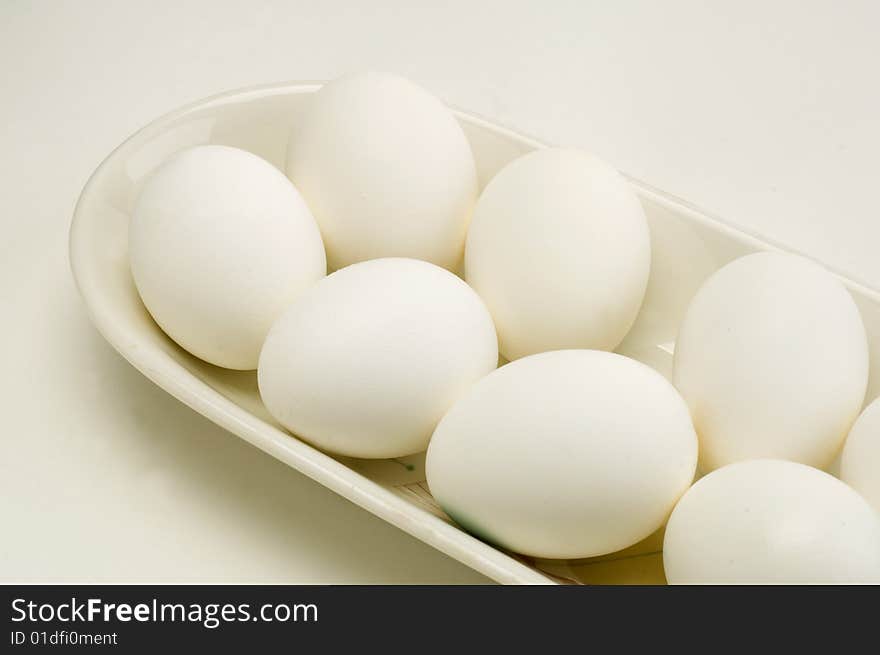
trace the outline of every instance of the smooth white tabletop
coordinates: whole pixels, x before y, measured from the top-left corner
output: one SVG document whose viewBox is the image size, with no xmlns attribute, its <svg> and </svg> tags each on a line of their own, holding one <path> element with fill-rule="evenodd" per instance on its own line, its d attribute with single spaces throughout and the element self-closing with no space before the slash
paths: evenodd
<svg viewBox="0 0 880 655">
<path fill-rule="evenodd" d="M 880 173 L 880 87 L 877 83 L 879 3 L 871 2 L 477 2 L 206 2 L 48 2 L 8 0 L 0 4 L 0 149 L 2 349 L 0 460 L 0 581 L 164 581 L 358 583 L 480 583 L 486 580 L 212 425 L 149 383 L 106 345 L 89 323 L 74 288 L 67 261 L 67 228 L 78 193 L 93 169 L 110 150 L 138 127 L 172 108 L 222 90 L 281 80 L 332 78 L 349 70 L 382 69 L 408 76 L 452 102 L 550 142 L 590 149 L 626 172 L 880 288 L 880 214 L 874 201 Z"/>
</svg>

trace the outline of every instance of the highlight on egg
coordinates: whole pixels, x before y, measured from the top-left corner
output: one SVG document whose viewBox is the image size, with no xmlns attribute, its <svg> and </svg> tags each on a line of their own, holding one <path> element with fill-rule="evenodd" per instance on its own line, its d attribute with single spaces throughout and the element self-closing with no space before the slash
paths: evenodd
<svg viewBox="0 0 880 655">
<path fill-rule="evenodd" d="M 764 251 L 737 259 L 710 276 L 693 298 L 682 322 L 674 349 L 673 382 L 688 403 L 700 440 L 701 470 L 708 471 L 736 461 L 760 458 L 787 459 L 822 468 L 828 466 L 839 452 L 848 431 L 859 412 L 865 396 L 869 368 L 867 338 L 858 308 L 843 283 L 818 265 L 800 256 Z"/>
<path fill-rule="evenodd" d="M 291 134 L 286 171 L 308 203 L 321 229 L 331 271 L 357 262 L 384 257 L 420 258 L 451 270 L 460 267 L 468 224 L 478 192 L 476 167 L 470 145 L 455 116 L 439 99 L 410 81 L 387 73 L 369 72 L 344 76 L 323 86 L 311 99 L 304 115 L 299 118 Z"/>
<path fill-rule="evenodd" d="M 646 538 L 662 526 L 676 502 L 692 482 L 697 460 L 697 440 L 685 403 L 667 380 L 646 365 L 614 353 L 585 350 L 567 350 L 535 354 L 505 365 L 479 381 L 453 405 L 437 426 L 429 445 L 426 462 L 427 483 L 436 501 L 461 527 L 492 543 L 522 554 L 545 558 L 584 558 L 621 550 Z"/>
<path fill-rule="evenodd" d="M 129 227 L 129 253 L 133 279 L 146 308 L 164 332 L 188 352 L 216 366 L 244 370 L 255 369 L 264 339 L 274 321 L 299 294 L 326 274 L 326 258 L 319 230 L 305 202 L 284 174 L 266 161 L 244 150 L 216 145 L 192 147 L 174 155 L 149 176 L 136 202 Z"/>
<path fill-rule="evenodd" d="M 266 407 L 278 421 L 296 435 L 329 452 L 364 458 L 391 458 L 424 451 L 435 426 L 449 407 L 477 381 L 496 367 L 498 357 L 496 333 L 489 314 L 479 296 L 459 278 L 444 269 L 424 261 L 400 258 L 384 258 L 355 264 L 331 274 L 304 293 L 271 328 L 260 356 L 258 372 L 259 391 Z"/>
<path fill-rule="evenodd" d="M 641 203 L 624 178 L 608 164 L 584 152 L 566 149 L 541 149 L 519 157 L 503 168 L 487 185 L 476 206 L 467 238 L 464 269 L 467 281 L 487 303 L 498 330 L 501 353 L 509 360 L 544 351 L 576 348 L 612 350 L 619 345 L 635 321 L 645 295 L 650 269 L 651 256 L 649 228 Z"/>
</svg>

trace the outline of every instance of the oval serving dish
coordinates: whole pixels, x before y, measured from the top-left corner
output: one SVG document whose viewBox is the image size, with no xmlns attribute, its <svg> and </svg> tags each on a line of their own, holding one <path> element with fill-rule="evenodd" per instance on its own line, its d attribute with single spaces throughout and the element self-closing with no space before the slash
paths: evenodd
<svg viewBox="0 0 880 655">
<path fill-rule="evenodd" d="M 129 362 L 160 387 L 212 421 L 362 507 L 461 562 L 502 583 L 664 583 L 659 533 L 625 551 L 584 561 L 534 560 L 506 553 L 476 539 L 452 524 L 432 499 L 425 483 L 423 455 L 391 460 L 368 461 L 328 455 L 290 435 L 269 416 L 258 396 L 255 372 L 230 371 L 206 364 L 183 351 L 160 330 L 142 304 L 130 276 L 127 246 L 129 215 L 146 176 L 170 155 L 184 148 L 207 143 L 235 146 L 253 152 L 283 170 L 288 136 L 310 94 L 320 87 L 320 83 L 286 83 L 226 93 L 193 104 L 165 116 L 144 127 L 113 151 L 90 177 L 77 204 L 70 232 L 70 260 L 73 274 L 92 320 L 105 339 Z M 647 363 L 668 377 L 677 328 L 687 303 L 704 279 L 728 261 L 754 251 L 784 249 L 730 226 L 673 197 L 631 180 L 648 216 L 652 234 L 652 272 L 644 304 L 634 327 L 617 351 Z M 471 143 L 482 186 L 510 159 L 545 145 L 468 113 L 455 112 Z M 880 394 L 880 293 L 841 276 L 852 293 L 863 316 L 870 343 L 872 371 L 866 402 Z"/>
</svg>

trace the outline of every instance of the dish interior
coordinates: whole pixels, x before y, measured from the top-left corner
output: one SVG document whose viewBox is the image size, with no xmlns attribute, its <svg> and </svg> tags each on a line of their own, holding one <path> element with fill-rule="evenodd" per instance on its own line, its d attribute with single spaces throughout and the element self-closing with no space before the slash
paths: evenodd
<svg viewBox="0 0 880 655">
<path fill-rule="evenodd" d="M 141 130 L 110 155 L 92 177 L 79 201 L 71 234 L 71 262 L 77 282 L 95 325 L 118 351 L 156 383 L 214 421 L 377 514 L 471 566 L 502 582 L 569 581 L 587 583 L 663 583 L 660 532 L 624 551 L 584 561 L 533 560 L 502 553 L 458 530 L 434 502 L 424 480 L 424 454 L 400 459 L 371 461 L 325 455 L 284 431 L 265 410 L 257 392 L 255 372 L 237 372 L 214 367 L 189 355 L 163 334 L 144 308 L 130 276 L 127 248 L 129 214 L 147 175 L 171 155 L 187 147 L 208 143 L 234 146 L 253 152 L 283 170 L 288 136 L 316 84 L 288 84 L 224 94 L 168 115 Z M 771 244 L 740 232 L 671 197 L 632 181 L 647 213 L 652 235 L 652 271 L 645 301 L 635 325 L 618 350 L 669 376 L 677 327 L 689 300 L 706 277 L 730 260 L 750 252 L 775 248 Z M 463 112 L 456 112 L 474 151 L 482 186 L 508 161 L 543 144 Z M 857 301 L 868 329 L 873 373 L 865 402 L 880 392 L 880 302 L 875 292 L 844 278 Z"/>
</svg>

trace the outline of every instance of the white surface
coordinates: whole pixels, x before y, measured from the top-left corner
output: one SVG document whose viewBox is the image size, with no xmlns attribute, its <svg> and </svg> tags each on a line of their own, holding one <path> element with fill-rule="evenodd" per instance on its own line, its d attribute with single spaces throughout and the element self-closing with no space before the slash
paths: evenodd
<svg viewBox="0 0 880 655">
<path fill-rule="evenodd" d="M 208 423 L 144 379 L 107 346 L 88 323 L 69 275 L 66 257 L 67 229 L 75 200 L 90 171 L 129 133 L 168 109 L 224 89 L 283 79 L 329 78 L 356 68 L 390 69 L 412 78 L 448 100 L 556 143 L 589 148 L 621 169 L 824 261 L 874 286 L 880 286 L 879 224 L 874 196 L 880 140 L 880 87 L 871 83 L 880 49 L 875 37 L 880 7 L 874 3 L 746 2 L 721 8 L 703 3 L 566 3 L 549 12 L 544 4 L 448 2 L 429 9 L 402 3 L 170 3 L 60 3 L 20 1 L 0 5 L 0 67 L 5 85 L 0 111 L 5 143 L 0 153 L 4 239 L 0 241 L 1 295 L 4 301 L 2 395 L 6 421 L 0 443 L 3 537 L 0 541 L 0 580 L 164 580 L 358 582 L 457 582 L 485 580 Z M 133 559 L 125 553 L 129 544 L 154 543 L 154 557 Z M 82 504 L 102 492 L 105 502 Z"/>
</svg>

